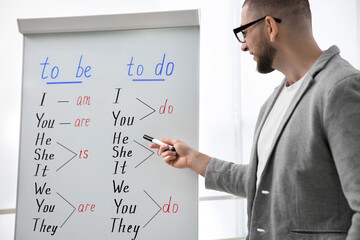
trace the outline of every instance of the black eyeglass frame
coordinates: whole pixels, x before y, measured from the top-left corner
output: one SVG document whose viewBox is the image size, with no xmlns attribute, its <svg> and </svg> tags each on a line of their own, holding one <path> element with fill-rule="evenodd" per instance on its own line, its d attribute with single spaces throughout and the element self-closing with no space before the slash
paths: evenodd
<svg viewBox="0 0 360 240">
<path fill-rule="evenodd" d="M 233 29 L 233 31 L 237 39 L 240 43 L 245 43 L 246 41 L 246 37 L 244 32 L 243 31 L 249 27 L 260 21 L 264 20 L 267 16 L 261 18 L 244 25 L 237 28 Z M 240 40 L 237 34 L 240 32 L 242 32 L 243 35 L 245 40 L 243 41 Z M 277 23 L 281 23 L 282 20 L 278 18 L 273 18 Z"/>
</svg>

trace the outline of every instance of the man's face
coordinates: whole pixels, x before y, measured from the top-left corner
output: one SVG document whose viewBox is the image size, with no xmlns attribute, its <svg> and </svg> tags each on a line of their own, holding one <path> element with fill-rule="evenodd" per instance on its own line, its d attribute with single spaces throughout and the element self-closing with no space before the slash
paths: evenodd
<svg viewBox="0 0 360 240">
<path fill-rule="evenodd" d="M 257 63 L 257 68 L 258 72 L 263 73 L 269 73 L 274 71 L 273 64 L 274 59 L 276 55 L 277 50 L 271 44 L 265 36 L 264 29 L 264 20 L 250 27 L 245 30 L 246 36 L 246 42 L 242 44 L 241 50 L 245 51 L 249 51 L 250 54 L 254 56 L 254 59 Z M 242 10 L 242 26 L 252 21 L 257 20 L 253 18 L 256 15 L 249 14 L 247 5 L 245 5 Z"/>
</svg>

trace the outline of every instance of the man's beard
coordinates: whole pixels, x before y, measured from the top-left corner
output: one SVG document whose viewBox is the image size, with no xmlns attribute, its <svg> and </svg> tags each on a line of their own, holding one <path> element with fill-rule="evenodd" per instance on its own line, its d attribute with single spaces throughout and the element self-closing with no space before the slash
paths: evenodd
<svg viewBox="0 0 360 240">
<path fill-rule="evenodd" d="M 264 35 L 262 33 L 261 38 L 262 39 L 260 44 L 262 45 L 262 54 L 259 56 L 258 54 L 257 70 L 259 73 L 263 73 L 265 74 L 274 71 L 274 68 L 272 67 L 275 56 L 277 52 L 276 48 L 275 48 L 269 44 L 270 43 L 266 40 Z"/>
</svg>

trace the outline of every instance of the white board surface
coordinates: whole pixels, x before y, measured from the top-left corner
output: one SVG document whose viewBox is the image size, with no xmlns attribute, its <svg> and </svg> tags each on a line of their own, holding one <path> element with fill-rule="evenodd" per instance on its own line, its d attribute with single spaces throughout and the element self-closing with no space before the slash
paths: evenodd
<svg viewBox="0 0 360 240">
<path fill-rule="evenodd" d="M 154 150 L 147 148 L 151 144 L 143 138 L 144 134 L 159 138 L 165 137 L 182 139 L 192 146 L 198 147 L 199 26 L 168 27 L 164 28 L 81 32 L 37 33 L 24 35 L 23 82 L 19 170 L 15 240 L 69 239 L 140 239 L 198 239 L 198 192 L 197 175 L 189 170 L 179 170 L 166 165 Z"/>
</svg>

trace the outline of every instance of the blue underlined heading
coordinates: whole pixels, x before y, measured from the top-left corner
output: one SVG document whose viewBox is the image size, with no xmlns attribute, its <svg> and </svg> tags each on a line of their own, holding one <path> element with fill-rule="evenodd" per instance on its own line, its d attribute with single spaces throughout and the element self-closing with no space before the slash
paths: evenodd
<svg viewBox="0 0 360 240">
<path fill-rule="evenodd" d="M 79 84 L 83 82 L 81 81 L 70 81 L 66 82 L 47 82 L 47 84 Z"/>
</svg>

